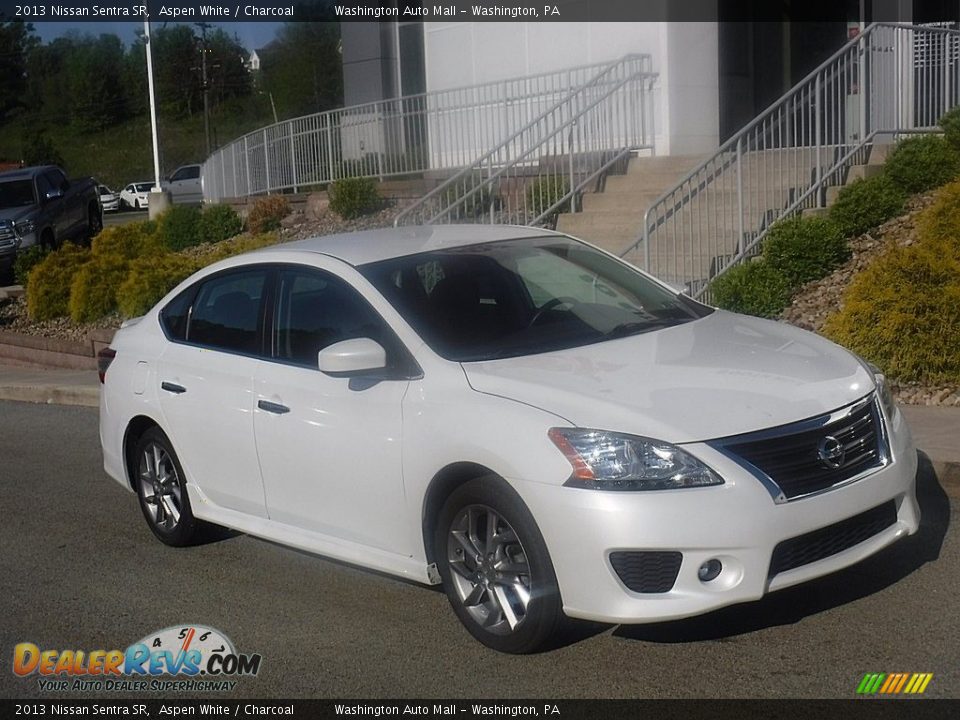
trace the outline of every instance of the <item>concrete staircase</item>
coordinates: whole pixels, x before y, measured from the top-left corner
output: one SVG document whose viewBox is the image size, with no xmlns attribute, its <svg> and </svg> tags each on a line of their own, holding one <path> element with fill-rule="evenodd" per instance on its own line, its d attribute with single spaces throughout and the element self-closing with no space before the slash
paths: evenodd
<svg viewBox="0 0 960 720">
<path fill-rule="evenodd" d="M 810 208 L 804 209 L 802 213 L 803 217 L 826 215 L 831 207 L 837 199 L 841 190 L 847 185 L 859 179 L 868 179 L 879 175 L 887 158 L 894 147 L 891 143 L 881 144 L 877 143 L 871 146 L 865 164 L 851 166 L 847 172 L 844 185 L 828 186 L 825 191 L 825 202 L 823 207 Z"/>
<path fill-rule="evenodd" d="M 582 212 L 560 214 L 556 229 L 588 241 L 611 252 L 618 254 L 624 250 L 636 239 L 641 228 L 644 213 L 661 194 L 673 186 L 706 158 L 702 156 L 631 157 L 625 175 L 608 175 L 603 192 L 584 194 L 582 198 Z"/>
<path fill-rule="evenodd" d="M 818 159 L 816 151 L 809 148 L 751 151 L 740 158 L 739 171 L 730 156 L 698 173 L 665 205 L 660 205 L 650 222 L 661 221 L 651 238 L 649 271 L 666 281 L 681 285 L 689 284 L 691 278 L 707 279 L 715 273 L 717 267 L 737 253 L 767 227 L 776 212 L 786 208 L 809 186 L 816 174 Z M 700 157 L 645 157 L 631 159 L 626 175 L 608 177 L 603 193 L 584 195 L 582 213 L 560 215 L 558 229 L 589 241 L 641 267 L 645 267 L 645 250 L 643 242 L 626 252 L 642 234 L 643 215 L 664 192 L 672 189 L 706 158 Z M 835 161 L 835 150 L 822 149 L 819 158 L 821 168 L 831 167 Z M 869 174 L 873 170 L 856 171 Z"/>
</svg>

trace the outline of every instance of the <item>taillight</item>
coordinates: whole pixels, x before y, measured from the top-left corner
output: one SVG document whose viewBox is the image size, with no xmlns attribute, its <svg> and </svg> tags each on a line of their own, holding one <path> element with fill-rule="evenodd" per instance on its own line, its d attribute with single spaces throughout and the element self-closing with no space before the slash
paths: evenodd
<svg viewBox="0 0 960 720">
<path fill-rule="evenodd" d="M 108 346 L 99 351 L 97 358 L 99 379 L 102 385 L 104 383 L 106 373 L 110 365 L 116 356 L 116 351 Z"/>
</svg>

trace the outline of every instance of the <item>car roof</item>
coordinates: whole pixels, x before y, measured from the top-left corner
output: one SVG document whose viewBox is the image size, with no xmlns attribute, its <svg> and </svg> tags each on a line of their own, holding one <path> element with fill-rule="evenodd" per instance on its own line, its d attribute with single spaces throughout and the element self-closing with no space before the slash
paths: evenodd
<svg viewBox="0 0 960 720">
<path fill-rule="evenodd" d="M 55 168 L 57 166 L 48 165 L 44 166 L 34 166 L 26 168 L 22 168 L 0 173 L 0 179 L 6 180 L 21 179 L 30 179 L 44 171 Z"/>
<path fill-rule="evenodd" d="M 354 266 L 426 252 L 504 240 L 559 235 L 553 231 L 522 226 L 488 225 L 439 225 L 435 226 L 406 226 L 395 228 L 386 228 L 311 238 L 272 246 L 250 253 L 254 255 L 295 251 L 318 253 L 335 257 Z"/>
</svg>

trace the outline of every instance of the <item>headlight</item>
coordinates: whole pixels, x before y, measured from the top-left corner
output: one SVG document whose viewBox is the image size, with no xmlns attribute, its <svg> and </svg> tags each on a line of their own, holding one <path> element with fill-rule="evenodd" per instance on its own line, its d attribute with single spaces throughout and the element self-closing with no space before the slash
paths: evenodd
<svg viewBox="0 0 960 720">
<path fill-rule="evenodd" d="M 31 234 L 35 231 L 35 222 L 31 220 L 27 220 L 14 223 L 14 228 L 18 237 L 22 237 Z"/>
<path fill-rule="evenodd" d="M 548 433 L 550 439 L 572 464 L 573 472 L 566 486 L 618 491 L 663 490 L 724 484 L 724 480 L 690 454 L 671 444 L 642 437 L 606 431 L 575 428 L 551 428 Z"/>
<path fill-rule="evenodd" d="M 892 418 L 896 410 L 896 405 L 891 392 L 885 375 L 877 366 L 858 355 L 854 355 L 868 371 L 872 373 L 875 381 L 877 394 L 887 417 Z"/>
<path fill-rule="evenodd" d="M 887 417 L 893 417 L 896 409 L 896 405 L 884 374 L 872 364 L 867 364 L 873 372 L 877 389 L 877 393 Z"/>
</svg>

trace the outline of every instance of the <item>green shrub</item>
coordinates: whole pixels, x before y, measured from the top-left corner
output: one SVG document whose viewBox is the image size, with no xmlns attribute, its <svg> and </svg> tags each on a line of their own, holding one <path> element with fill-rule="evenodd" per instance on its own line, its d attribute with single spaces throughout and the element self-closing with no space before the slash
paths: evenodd
<svg viewBox="0 0 960 720">
<path fill-rule="evenodd" d="M 736 266 L 712 282 L 710 287 L 715 303 L 719 307 L 735 312 L 768 318 L 777 317 L 784 309 L 791 299 L 791 283 L 783 274 L 762 261 L 752 261 Z"/>
<path fill-rule="evenodd" d="M 906 248 L 893 246 L 857 276 L 846 290 L 841 310 L 828 318 L 823 331 L 828 337 L 858 353 L 875 364 L 890 376 L 903 380 L 936 384 L 960 382 L 960 256 L 956 245 L 940 241 L 922 241 Z"/>
<path fill-rule="evenodd" d="M 794 287 L 823 277 L 850 257 L 850 252 L 845 236 L 833 222 L 825 218 L 794 218 L 782 220 L 772 226 L 763 243 L 763 259 L 770 267 L 781 272 Z"/>
<path fill-rule="evenodd" d="M 907 196 L 885 173 L 868 179 L 859 179 L 841 189 L 837 200 L 829 210 L 829 217 L 846 237 L 856 237 L 874 228 L 903 211 Z"/>
<path fill-rule="evenodd" d="M 169 253 L 160 256 L 135 260 L 130 263 L 126 277 L 117 289 L 117 306 L 122 315 L 126 317 L 136 317 L 144 314 L 177 285 L 201 267 L 196 259 L 177 254 Z"/>
<path fill-rule="evenodd" d="M 218 204 L 205 207 L 202 213 L 199 225 L 199 238 L 201 243 L 213 243 L 220 242 L 239 234 L 242 230 L 242 221 L 238 214 L 229 205 Z"/>
<path fill-rule="evenodd" d="M 330 209 L 344 219 L 352 219 L 362 216 L 379 209 L 383 203 L 375 182 L 370 178 L 346 178 L 333 182 L 328 188 L 328 193 Z"/>
<path fill-rule="evenodd" d="M 552 206 L 568 193 L 570 188 L 568 178 L 560 176 L 542 176 L 528 184 L 525 191 L 526 208 L 536 217 L 541 214 Z M 559 213 L 566 212 L 569 207 L 569 200 L 555 210 L 546 219 L 550 219 Z"/>
<path fill-rule="evenodd" d="M 17 252 L 14 264 L 14 281 L 18 284 L 26 287 L 28 283 L 28 278 L 30 271 L 50 252 L 38 243 L 28 248 Z"/>
<path fill-rule="evenodd" d="M 27 301 L 28 315 L 32 320 L 39 321 L 65 316 L 69 311 L 68 303 L 72 284 L 74 277 L 79 270 L 92 257 L 89 249 L 79 247 L 71 243 L 66 243 L 57 250 L 50 253 L 34 266 L 29 275 L 27 289 Z"/>
<path fill-rule="evenodd" d="M 200 233 L 201 211 L 195 206 L 174 205 L 160 216 L 157 231 L 164 245 L 172 251 L 176 251 L 195 246 L 201 242 Z"/>
<path fill-rule="evenodd" d="M 922 241 L 927 242 L 940 241 L 960 247 L 960 181 L 956 181 L 943 187 L 937 191 L 933 204 L 922 213 L 917 221 L 919 235 Z"/>
<path fill-rule="evenodd" d="M 68 306 L 70 317 L 76 322 L 91 322 L 117 310 L 117 289 L 127 276 L 128 262 L 125 258 L 115 255 L 94 256 L 91 260 L 80 267 L 73 277 L 70 287 Z M 156 255 L 147 257 L 146 262 L 154 262 Z"/>
<path fill-rule="evenodd" d="M 251 208 L 247 217 L 247 226 L 251 233 L 258 234 L 279 229 L 281 220 L 291 213 L 291 209 L 287 198 L 281 195 L 269 195 L 257 200 Z"/>
<path fill-rule="evenodd" d="M 163 242 L 157 232 L 157 224 L 150 222 L 133 222 L 122 225 L 112 226 L 104 229 L 92 241 L 91 249 L 94 256 L 128 260 L 144 256 L 154 255 L 163 252 Z"/>
<path fill-rule="evenodd" d="M 944 131 L 944 136 L 948 143 L 956 150 L 960 153 L 960 105 L 952 109 L 948 112 L 940 119 L 939 124 Z"/>
<path fill-rule="evenodd" d="M 884 171 L 898 187 L 908 194 L 920 193 L 942 185 L 956 178 L 960 172 L 960 153 L 941 135 L 924 135 L 903 140 L 897 145 L 886 161 Z"/>
</svg>

